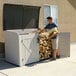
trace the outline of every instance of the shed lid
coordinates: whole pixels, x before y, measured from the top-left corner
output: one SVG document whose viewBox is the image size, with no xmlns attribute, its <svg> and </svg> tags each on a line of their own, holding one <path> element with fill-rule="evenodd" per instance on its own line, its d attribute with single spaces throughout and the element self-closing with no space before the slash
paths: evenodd
<svg viewBox="0 0 76 76">
<path fill-rule="evenodd" d="M 38 28 L 39 24 L 39 17 L 40 7 L 38 6 L 34 6 L 22 5 L 8 4 L 4 4 L 3 11 L 3 29 L 6 30 L 19 29 L 23 29 L 34 28 Z"/>
</svg>

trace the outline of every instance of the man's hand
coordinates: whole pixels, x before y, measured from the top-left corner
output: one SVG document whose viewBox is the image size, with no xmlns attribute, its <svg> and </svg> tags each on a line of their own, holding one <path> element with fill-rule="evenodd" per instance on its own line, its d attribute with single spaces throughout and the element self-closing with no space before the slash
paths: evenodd
<svg viewBox="0 0 76 76">
<path fill-rule="evenodd" d="M 54 32 L 50 34 L 49 37 L 51 38 L 57 35 L 59 33 L 56 32 Z"/>
<path fill-rule="evenodd" d="M 53 28 L 52 30 L 50 30 L 49 34 L 50 32 L 49 37 L 51 38 L 55 36 L 59 33 L 57 28 Z"/>
</svg>

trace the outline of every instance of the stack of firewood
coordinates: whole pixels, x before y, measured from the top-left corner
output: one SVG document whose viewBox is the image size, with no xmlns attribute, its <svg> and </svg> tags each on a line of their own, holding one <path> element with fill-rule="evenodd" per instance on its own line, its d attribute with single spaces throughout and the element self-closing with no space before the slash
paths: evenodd
<svg viewBox="0 0 76 76">
<path fill-rule="evenodd" d="M 50 58 L 52 50 L 54 50 L 52 48 L 52 44 L 50 36 L 51 36 L 52 32 L 51 29 L 48 33 L 48 31 L 44 29 L 43 30 L 41 29 L 36 30 L 38 31 L 33 31 L 33 33 L 37 33 L 39 35 L 38 39 L 39 45 L 39 50 L 40 60 L 46 59 Z"/>
<path fill-rule="evenodd" d="M 52 50 L 52 45 L 51 38 L 49 38 L 49 36 L 48 32 L 44 31 L 43 31 L 39 33 L 39 39 L 38 37 L 39 41 L 39 48 L 40 60 L 41 60 L 45 59 L 50 58 Z"/>
</svg>

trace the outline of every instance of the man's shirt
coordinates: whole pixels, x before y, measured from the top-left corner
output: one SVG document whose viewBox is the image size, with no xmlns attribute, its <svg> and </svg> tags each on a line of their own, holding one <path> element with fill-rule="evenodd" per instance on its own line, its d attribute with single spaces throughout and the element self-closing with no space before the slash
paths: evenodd
<svg viewBox="0 0 76 76">
<path fill-rule="evenodd" d="M 56 27 L 57 27 L 57 25 L 53 23 L 51 24 L 45 25 L 47 26 L 43 29 L 47 29 L 50 30 Z M 57 34 L 56 36 L 52 37 L 52 39 L 56 39 L 57 38 Z"/>
</svg>

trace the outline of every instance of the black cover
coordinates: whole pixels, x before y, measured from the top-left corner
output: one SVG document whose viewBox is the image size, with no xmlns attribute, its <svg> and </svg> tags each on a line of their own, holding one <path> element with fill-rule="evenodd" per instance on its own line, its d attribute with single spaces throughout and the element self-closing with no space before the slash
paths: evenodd
<svg viewBox="0 0 76 76">
<path fill-rule="evenodd" d="M 33 28 L 38 28 L 39 24 L 39 17 L 40 7 L 38 6 L 34 6 L 20 5 L 8 4 L 4 4 L 3 13 L 3 29 L 6 30 L 16 29 L 20 29 Z"/>
</svg>

